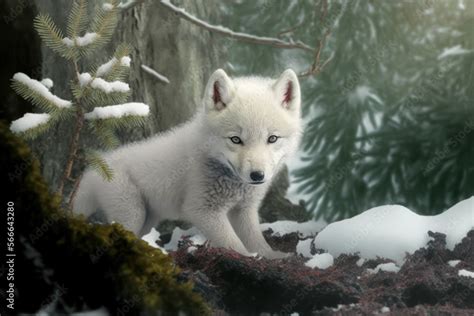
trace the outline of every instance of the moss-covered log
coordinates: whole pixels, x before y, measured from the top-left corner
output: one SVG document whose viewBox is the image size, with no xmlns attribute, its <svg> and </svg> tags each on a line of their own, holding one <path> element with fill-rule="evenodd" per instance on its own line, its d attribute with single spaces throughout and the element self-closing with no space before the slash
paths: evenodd
<svg viewBox="0 0 474 316">
<path fill-rule="evenodd" d="M 14 202 L 15 238 L 15 312 L 33 313 L 47 306 L 55 306 L 56 310 L 67 313 L 72 311 L 105 307 L 114 315 L 126 314 L 130 315 L 160 310 L 172 314 L 182 311 L 192 314 L 207 314 L 209 310 L 199 295 L 192 291 L 193 285 L 188 282 L 177 282 L 179 270 L 172 262 L 171 258 L 152 248 L 119 225 L 92 225 L 83 220 L 64 213 L 59 207 L 59 199 L 49 195 L 47 187 L 39 172 L 38 162 L 33 159 L 27 146 L 9 132 L 5 124 L 0 124 L 0 162 L 2 173 L 7 175 L 2 204 L 6 207 L 8 201 Z M 8 314 L 12 310 L 4 310 Z"/>
</svg>

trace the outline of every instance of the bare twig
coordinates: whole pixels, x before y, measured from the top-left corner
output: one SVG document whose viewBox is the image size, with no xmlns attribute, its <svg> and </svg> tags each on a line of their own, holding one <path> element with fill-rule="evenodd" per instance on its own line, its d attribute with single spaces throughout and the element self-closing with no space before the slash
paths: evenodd
<svg viewBox="0 0 474 316">
<path fill-rule="evenodd" d="M 168 0 L 154 0 L 164 8 L 174 13 L 179 17 L 207 30 L 216 33 L 229 37 L 233 39 L 249 43 L 271 46 L 284 49 L 301 49 L 312 53 L 315 49 L 300 41 L 285 41 L 277 38 L 257 36 L 250 34 L 240 32 L 236 32 L 225 27 L 213 25 L 190 14 L 183 9 L 174 5 Z M 125 9 L 129 9 L 135 7 L 135 6 L 144 2 L 144 0 L 130 0 L 122 6 Z"/>
<path fill-rule="evenodd" d="M 333 54 L 323 62 L 321 60 L 321 53 L 327 39 L 332 32 L 329 28 L 317 43 L 316 49 L 300 41 L 285 41 L 279 38 L 263 37 L 240 32 L 236 32 L 225 27 L 213 25 L 190 14 L 183 9 L 174 5 L 168 0 L 155 0 L 159 5 L 175 14 L 179 17 L 207 30 L 213 32 L 244 42 L 262 45 L 266 45 L 278 48 L 287 49 L 300 49 L 314 54 L 314 61 L 308 70 L 299 75 L 299 77 L 305 77 L 319 74 L 323 69 L 333 58 Z M 129 0 L 120 7 L 123 9 L 129 9 L 145 2 L 145 0 Z M 322 0 L 322 11 L 320 19 L 322 25 L 328 13 L 328 0 Z M 281 32 L 277 36 L 292 32 L 301 25 L 297 25 L 289 29 Z"/>
<path fill-rule="evenodd" d="M 327 64 L 331 61 L 335 54 L 333 54 L 323 62 L 321 62 L 321 54 L 328 37 L 329 37 L 332 31 L 328 28 L 321 38 L 318 41 L 317 48 L 314 54 L 314 60 L 310 68 L 306 71 L 299 75 L 299 77 L 305 77 L 319 74 Z M 322 12 L 320 17 L 320 21 L 323 26 L 324 20 L 326 18 L 328 11 L 328 4 L 327 0 L 323 0 L 322 3 L 323 9 L 322 7 Z"/>
<path fill-rule="evenodd" d="M 297 24 L 296 25 L 284 30 L 279 32 L 277 35 L 278 38 L 279 36 L 279 38 L 286 34 L 292 33 L 297 29 L 302 26 L 303 22 L 301 22 Z"/>
<path fill-rule="evenodd" d="M 170 83 L 169 79 L 165 76 L 159 73 L 153 69 L 147 66 L 142 64 L 141 67 L 145 72 L 152 76 L 156 79 L 166 84 L 168 84 Z"/>
</svg>

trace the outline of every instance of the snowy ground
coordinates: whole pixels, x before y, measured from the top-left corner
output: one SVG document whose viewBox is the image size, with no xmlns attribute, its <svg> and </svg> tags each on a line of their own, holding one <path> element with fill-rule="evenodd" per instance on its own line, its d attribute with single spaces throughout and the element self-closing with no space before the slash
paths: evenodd
<svg viewBox="0 0 474 316">
<path fill-rule="evenodd" d="M 194 281 L 198 289 L 216 310 L 223 309 L 234 312 L 249 312 L 244 308 L 269 312 L 295 312 L 304 313 L 310 311 L 342 311 L 358 313 L 381 313 L 395 310 L 403 314 L 418 311 L 428 314 L 437 311 L 467 315 L 474 312 L 474 197 L 458 203 L 438 216 L 420 216 L 401 206 L 390 205 L 374 208 L 352 218 L 325 226 L 315 222 L 297 223 L 286 221 L 260 225 L 264 235 L 273 248 L 297 254 L 286 259 L 272 260 L 242 256 L 230 250 L 209 247 L 204 238 L 195 228 L 184 230 L 176 228 L 171 236 L 164 236 L 160 243 L 183 270 L 183 277 Z M 160 237 L 155 230 L 154 234 L 144 238 L 157 248 L 156 240 Z M 239 305 L 240 300 L 246 302 L 245 308 Z"/>
</svg>

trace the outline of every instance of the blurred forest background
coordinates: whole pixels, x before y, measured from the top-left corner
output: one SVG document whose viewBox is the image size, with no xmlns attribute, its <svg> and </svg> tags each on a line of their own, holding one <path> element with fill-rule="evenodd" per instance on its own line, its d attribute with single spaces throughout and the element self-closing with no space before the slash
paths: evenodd
<svg viewBox="0 0 474 316">
<path fill-rule="evenodd" d="M 305 200 L 305 206 L 315 217 L 330 221 L 349 217 L 377 205 L 399 203 L 423 214 L 435 214 L 474 194 L 474 1 L 465 0 L 431 1 L 308 0 L 304 1 L 172 1 L 172 4 L 213 25 L 222 25 L 234 31 L 278 39 L 270 43 L 261 38 L 242 37 L 225 29 L 199 25 L 158 1 L 125 2 L 113 42 L 90 62 L 100 65 L 110 57 L 117 42 L 124 41 L 133 46 L 130 82 L 133 92 L 132 99 L 150 104 L 152 116 L 145 128 L 119 131 L 120 140 L 124 143 L 148 137 L 182 122 L 192 116 L 200 102 L 204 86 L 210 73 L 220 66 L 233 76 L 254 75 L 276 76 L 288 67 L 301 74 L 305 127 L 299 160 L 290 165 L 291 181 L 290 191 L 293 198 Z M 36 79 L 49 77 L 56 83 L 53 92 L 68 98 L 67 80 L 74 71 L 50 50 L 42 46 L 33 27 L 33 18 L 40 12 L 47 11 L 61 28 L 66 24 L 71 1 L 43 0 L 27 1 L 5 0 L 1 4 L 1 58 L 4 62 L 0 79 L 1 117 L 9 122 L 32 110 L 29 105 L 14 94 L 10 87 L 10 80 L 14 73 L 21 71 Z M 71 126 L 61 125 L 31 144 L 43 166 L 43 174 L 54 190 L 64 166 Z M 151 67 L 169 79 L 168 85 L 145 70 L 143 66 Z M 95 139 L 86 137 L 87 142 L 94 143 Z M 92 6 L 103 1 L 90 1 Z"/>
</svg>

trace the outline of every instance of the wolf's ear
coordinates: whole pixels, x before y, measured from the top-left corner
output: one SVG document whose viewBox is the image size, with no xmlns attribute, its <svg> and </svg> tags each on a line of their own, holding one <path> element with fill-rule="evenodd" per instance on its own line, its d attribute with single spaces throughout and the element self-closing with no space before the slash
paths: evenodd
<svg viewBox="0 0 474 316">
<path fill-rule="evenodd" d="M 273 89 L 281 103 L 282 107 L 286 109 L 291 111 L 295 111 L 299 110 L 301 101 L 300 98 L 300 89 L 299 82 L 297 76 L 293 70 L 287 68 L 276 81 L 273 85 Z"/>
<path fill-rule="evenodd" d="M 204 106 L 207 111 L 216 110 L 220 111 L 225 108 L 227 104 L 231 101 L 234 96 L 235 92 L 235 88 L 233 83 L 224 70 L 218 68 L 211 76 L 209 80 L 205 89 L 204 98 Z"/>
</svg>

